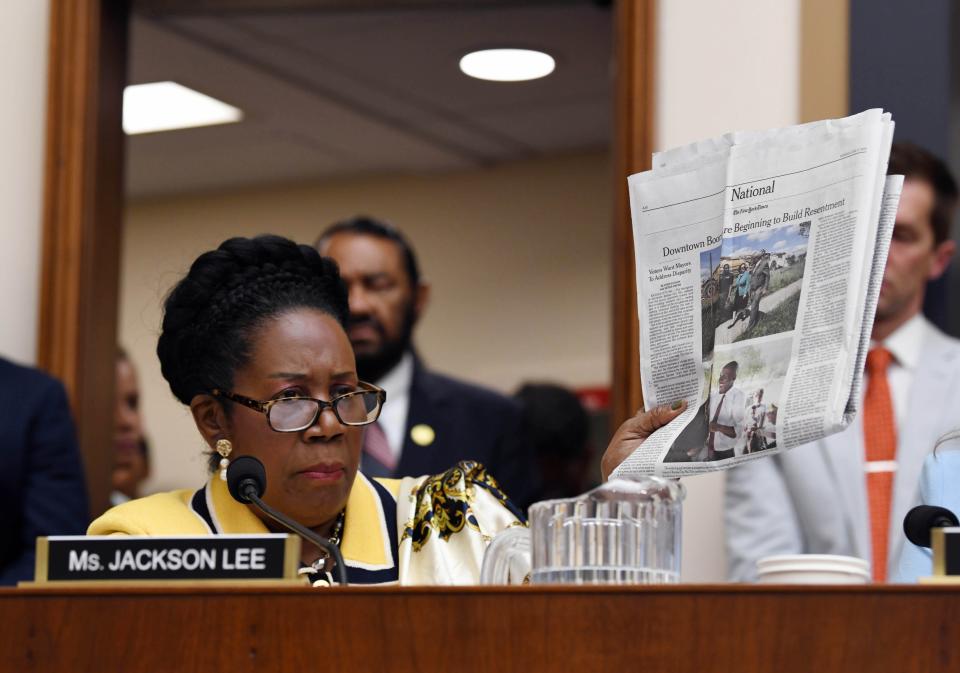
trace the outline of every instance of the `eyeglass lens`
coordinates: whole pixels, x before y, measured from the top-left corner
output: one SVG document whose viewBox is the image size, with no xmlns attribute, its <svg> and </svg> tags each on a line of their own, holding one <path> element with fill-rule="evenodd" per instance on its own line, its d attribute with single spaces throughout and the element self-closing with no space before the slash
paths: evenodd
<svg viewBox="0 0 960 673">
<path fill-rule="evenodd" d="M 280 399 L 270 407 L 269 419 L 273 428 L 278 431 L 303 429 L 311 424 L 317 411 L 318 403 L 310 399 Z M 378 393 L 371 391 L 352 394 L 340 398 L 335 401 L 336 411 L 342 421 L 348 424 L 364 424 L 376 419 L 380 404 Z"/>
</svg>

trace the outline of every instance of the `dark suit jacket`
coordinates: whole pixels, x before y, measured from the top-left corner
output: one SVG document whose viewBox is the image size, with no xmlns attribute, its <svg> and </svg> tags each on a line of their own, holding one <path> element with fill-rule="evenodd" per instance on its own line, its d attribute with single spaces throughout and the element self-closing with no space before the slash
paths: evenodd
<svg viewBox="0 0 960 673">
<path fill-rule="evenodd" d="M 536 480 L 530 447 L 521 435 L 521 407 L 516 401 L 484 388 L 431 372 L 416 357 L 410 392 L 410 399 L 401 458 L 396 470 L 396 475 L 413 476 L 440 474 L 462 460 L 474 460 L 483 464 L 515 504 L 525 511 L 536 488 Z M 421 424 L 428 425 L 435 433 L 434 441 L 426 446 L 420 446 L 411 439 L 411 428 Z"/>
<path fill-rule="evenodd" d="M 60 382 L 38 371 L 0 359 L 0 585 L 34 578 L 35 539 L 38 535 L 83 534 L 89 521 L 89 515 L 84 476 L 71 415 L 64 389 Z"/>
</svg>

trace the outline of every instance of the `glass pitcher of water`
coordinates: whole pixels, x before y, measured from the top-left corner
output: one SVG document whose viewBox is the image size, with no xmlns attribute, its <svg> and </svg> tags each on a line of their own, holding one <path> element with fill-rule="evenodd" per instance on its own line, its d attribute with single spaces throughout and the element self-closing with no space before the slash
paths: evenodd
<svg viewBox="0 0 960 673">
<path fill-rule="evenodd" d="M 481 572 L 481 584 L 653 584 L 678 583 L 680 572 L 682 504 L 686 491 L 679 482 L 656 477 L 635 479 L 614 479 L 576 498 L 543 501 L 532 505 L 529 511 L 529 529 L 509 528 L 495 537 L 486 551 Z"/>
</svg>

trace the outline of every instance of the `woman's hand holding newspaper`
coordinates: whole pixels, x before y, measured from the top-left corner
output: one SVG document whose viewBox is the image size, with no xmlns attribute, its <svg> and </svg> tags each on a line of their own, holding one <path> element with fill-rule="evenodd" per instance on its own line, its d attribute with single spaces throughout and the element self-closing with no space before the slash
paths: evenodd
<svg viewBox="0 0 960 673">
<path fill-rule="evenodd" d="M 641 411 L 621 425 L 611 440 L 601 461 L 601 473 L 605 482 L 612 471 L 641 445 L 646 438 L 656 430 L 670 422 L 687 409 L 687 401 L 678 401 L 670 405 L 659 406 L 649 411 Z"/>
</svg>

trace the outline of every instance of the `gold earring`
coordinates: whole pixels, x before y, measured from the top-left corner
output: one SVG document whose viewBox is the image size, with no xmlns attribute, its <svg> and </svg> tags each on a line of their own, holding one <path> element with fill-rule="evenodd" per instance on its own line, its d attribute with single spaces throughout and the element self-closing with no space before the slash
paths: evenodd
<svg viewBox="0 0 960 673">
<path fill-rule="evenodd" d="M 227 477 L 227 469 L 229 465 L 228 457 L 232 450 L 232 443 L 227 439 L 219 439 L 216 444 L 216 450 L 219 455 L 221 455 L 220 466 L 220 478 L 226 482 Z"/>
</svg>

